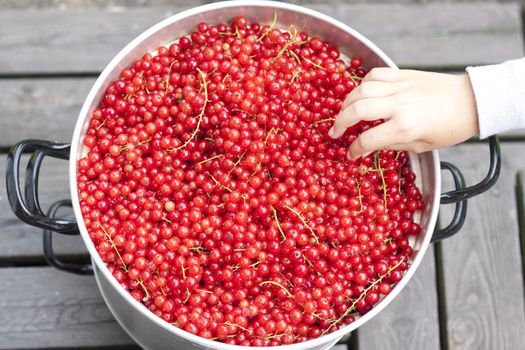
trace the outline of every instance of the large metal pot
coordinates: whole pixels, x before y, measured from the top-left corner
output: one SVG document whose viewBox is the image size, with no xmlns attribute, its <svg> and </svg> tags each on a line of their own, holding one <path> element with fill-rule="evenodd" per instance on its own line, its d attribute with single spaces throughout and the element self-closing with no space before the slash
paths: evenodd
<svg viewBox="0 0 525 350">
<path fill-rule="evenodd" d="M 109 63 L 95 83 L 86 99 L 79 116 L 70 144 L 33 140 L 22 141 L 12 148 L 9 155 L 7 171 L 7 184 L 9 201 L 15 214 L 25 222 L 45 229 L 44 248 L 48 261 L 59 269 L 80 274 L 95 274 L 99 288 L 109 308 L 123 328 L 143 347 L 149 349 L 218 349 L 241 350 L 249 347 L 234 346 L 208 340 L 186 332 L 158 318 L 120 286 L 111 274 L 98 254 L 88 234 L 81 215 L 77 187 L 77 160 L 85 150 L 82 142 L 89 123 L 89 117 L 100 101 L 106 89 L 112 81 L 116 80 L 122 70 L 143 54 L 172 41 L 182 33 L 186 33 L 202 21 L 213 23 L 226 22 L 236 15 L 244 15 L 250 20 L 269 24 L 276 14 L 279 26 L 287 28 L 292 24 L 333 43 L 347 56 L 361 56 L 368 68 L 380 66 L 395 66 L 391 59 L 370 41 L 350 27 L 323 14 L 298 6 L 278 2 L 262 1 L 232 1 L 198 7 L 178 14 L 163 21 L 144 32 L 129 44 Z M 411 242 L 414 249 L 411 265 L 403 279 L 395 286 L 393 290 L 368 313 L 340 330 L 306 342 L 278 347 L 283 350 L 328 349 L 344 335 L 354 330 L 375 316 L 389 304 L 408 283 L 419 265 L 431 241 L 445 238 L 457 232 L 464 222 L 466 211 L 466 199 L 485 191 L 493 185 L 498 177 L 500 166 L 499 146 L 496 138 L 490 138 L 490 166 L 488 176 L 479 184 L 466 189 L 460 171 L 450 163 L 440 163 L 437 151 L 411 155 L 412 168 L 416 172 L 425 203 L 420 219 L 423 232 Z M 38 200 L 38 176 L 41 163 L 46 155 L 69 160 L 69 169 L 71 201 L 66 200 L 55 203 L 47 214 L 42 213 Z M 51 231 L 66 234 L 80 234 L 91 256 L 92 265 L 80 265 L 61 262 L 53 256 L 51 241 Z M 440 231 L 434 231 L 440 204 L 456 203 L 456 211 L 452 223 Z M 453 176 L 456 187 L 455 191 L 441 194 L 441 178 L 440 169 L 448 169 Z M 19 184 L 19 171 L 21 156 L 24 151 L 34 152 L 27 167 L 24 193 Z M 57 208 L 68 205 L 73 207 L 76 221 L 55 218 Z"/>
</svg>

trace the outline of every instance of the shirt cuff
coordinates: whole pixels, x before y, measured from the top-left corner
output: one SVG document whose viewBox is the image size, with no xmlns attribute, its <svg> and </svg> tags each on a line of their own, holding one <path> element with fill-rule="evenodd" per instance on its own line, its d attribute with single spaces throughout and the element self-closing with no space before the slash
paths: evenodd
<svg viewBox="0 0 525 350">
<path fill-rule="evenodd" d="M 480 138 L 485 138 L 494 134 L 506 131 L 512 129 L 525 128 L 525 58 L 516 60 L 508 61 L 501 64 L 475 67 L 467 67 L 466 70 L 469 76 L 474 93 L 476 101 L 480 134 Z"/>
</svg>

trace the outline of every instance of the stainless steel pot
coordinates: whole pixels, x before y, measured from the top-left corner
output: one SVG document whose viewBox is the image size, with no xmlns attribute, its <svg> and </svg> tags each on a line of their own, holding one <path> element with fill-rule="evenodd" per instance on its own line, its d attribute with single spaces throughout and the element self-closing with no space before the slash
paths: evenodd
<svg viewBox="0 0 525 350">
<path fill-rule="evenodd" d="M 178 14 L 163 21 L 144 32 L 129 44 L 109 63 L 95 83 L 85 101 L 77 121 L 71 144 L 34 140 L 26 140 L 14 145 L 9 154 L 7 172 L 7 185 L 9 201 L 15 214 L 27 223 L 44 229 L 44 251 L 49 263 L 62 270 L 83 274 L 95 274 L 97 283 L 109 308 L 123 328 L 143 347 L 149 349 L 218 349 L 241 350 L 249 347 L 233 346 L 205 339 L 186 332 L 158 318 L 119 285 L 100 258 L 82 220 L 77 189 L 77 159 L 86 151 L 82 142 L 89 123 L 89 117 L 100 101 L 106 89 L 119 75 L 121 71 L 146 52 L 150 52 L 159 46 L 173 41 L 181 34 L 187 33 L 200 22 L 216 23 L 229 21 L 233 16 L 244 15 L 250 20 L 269 24 L 276 14 L 280 26 L 287 28 L 293 24 L 336 45 L 346 56 L 361 56 L 367 67 L 396 66 L 388 56 L 361 34 L 344 24 L 320 13 L 298 6 L 278 2 L 264 1 L 231 1 L 198 7 Z M 281 350 L 327 349 L 334 345 L 342 336 L 354 330 L 375 316 L 391 302 L 408 283 L 419 265 L 431 241 L 443 239 L 457 232 L 463 224 L 466 213 L 466 199 L 489 189 L 496 182 L 500 168 L 500 157 L 498 140 L 494 137 L 489 140 L 490 152 L 490 164 L 488 176 L 479 184 L 466 188 L 461 173 L 450 163 L 440 163 L 437 151 L 411 155 L 412 168 L 416 173 L 425 203 L 420 219 L 423 232 L 411 242 L 414 249 L 411 265 L 404 277 L 385 298 L 363 317 L 337 331 L 303 343 L 281 346 Z M 69 160 L 69 169 L 71 200 L 56 202 L 45 215 L 38 201 L 38 178 L 41 162 L 45 156 Z M 92 265 L 81 265 L 61 262 L 53 256 L 51 232 L 81 235 L 92 258 Z M 456 210 L 452 222 L 442 230 L 434 231 L 440 204 L 456 203 Z M 450 170 L 457 190 L 441 194 L 441 169 Z M 33 152 L 26 171 L 25 190 L 22 191 L 19 181 L 19 170 L 23 151 Z M 73 205 L 76 221 L 54 217 L 59 207 Z"/>
</svg>

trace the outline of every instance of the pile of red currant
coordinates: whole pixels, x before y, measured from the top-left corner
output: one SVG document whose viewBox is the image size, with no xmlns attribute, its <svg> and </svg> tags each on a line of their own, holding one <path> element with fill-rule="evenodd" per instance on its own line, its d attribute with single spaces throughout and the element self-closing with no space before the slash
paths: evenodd
<svg viewBox="0 0 525 350">
<path fill-rule="evenodd" d="M 84 222 L 100 256 L 119 283 L 160 318 L 188 332 L 230 344 L 258 346 L 297 343 L 335 331 L 369 311 L 404 275 L 413 252 L 408 239 L 422 231 L 413 214 L 424 206 L 406 152 L 378 151 L 355 162 L 345 159 L 348 146 L 362 132 L 378 122 L 362 122 L 348 129 L 340 140 L 332 140 L 327 134 L 347 94 L 358 85 L 366 73 L 359 58 L 343 59 L 337 49 L 319 38 L 311 37 L 292 26 L 287 30 L 249 22 L 243 17 L 235 17 L 229 25 L 200 23 L 195 32 L 144 56 L 122 72 L 119 79 L 111 84 L 93 115 L 84 142 L 88 155 L 78 160 L 78 186 Z"/>
</svg>

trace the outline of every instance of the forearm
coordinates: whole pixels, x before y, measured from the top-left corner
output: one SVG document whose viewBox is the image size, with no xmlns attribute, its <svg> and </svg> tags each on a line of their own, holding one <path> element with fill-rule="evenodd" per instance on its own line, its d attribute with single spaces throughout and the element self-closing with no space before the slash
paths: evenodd
<svg viewBox="0 0 525 350">
<path fill-rule="evenodd" d="M 525 128 L 525 58 L 509 61 L 501 64 L 476 67 L 468 67 L 467 72 L 471 82 L 475 97 L 478 116 L 479 130 L 480 138 L 485 138 L 491 135 L 512 129 Z"/>
</svg>

